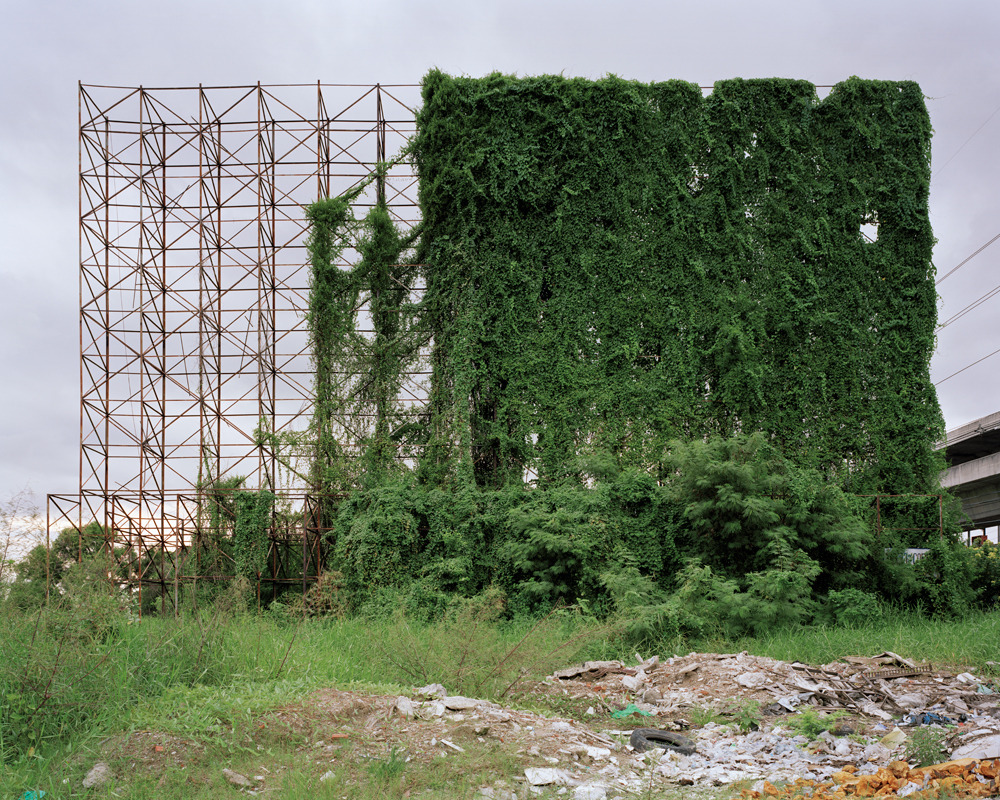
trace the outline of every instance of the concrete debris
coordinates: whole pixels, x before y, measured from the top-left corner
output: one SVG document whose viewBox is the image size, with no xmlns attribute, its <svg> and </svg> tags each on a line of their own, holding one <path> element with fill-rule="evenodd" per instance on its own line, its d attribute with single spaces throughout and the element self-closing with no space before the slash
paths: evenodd
<svg viewBox="0 0 1000 800">
<path fill-rule="evenodd" d="M 659 703 L 663 699 L 663 695 L 661 691 L 655 687 L 649 687 L 641 695 L 641 700 L 645 703 L 652 705 Z"/>
<path fill-rule="evenodd" d="M 572 794 L 573 800 L 605 800 L 607 797 L 607 789 L 599 785 L 590 784 L 575 787 Z"/>
<path fill-rule="evenodd" d="M 392 710 L 407 719 L 413 719 L 415 716 L 415 709 L 413 703 L 409 698 L 402 696 L 396 698 L 396 702 Z"/>
<path fill-rule="evenodd" d="M 245 776 L 241 774 L 228 769 L 229 768 L 222 768 L 222 774 L 225 780 L 234 787 L 241 788 L 250 788 L 254 786 L 254 782 Z"/>
<path fill-rule="evenodd" d="M 606 692 L 639 697 L 651 712 L 666 714 L 701 704 L 705 688 L 716 697 L 742 697 L 756 700 L 777 713 L 790 712 L 805 704 L 831 711 L 840 710 L 888 722 L 901 718 L 907 712 L 932 710 L 936 705 L 955 715 L 969 714 L 986 707 L 996 708 L 996 700 L 990 700 L 990 687 L 970 672 L 955 676 L 917 664 L 888 650 L 874 657 L 851 656 L 835 663 L 819 666 L 783 662 L 747 654 L 692 654 L 663 661 L 654 658 L 641 663 L 639 668 L 629 668 L 619 661 L 598 661 L 556 671 L 551 678 L 570 685 L 597 684 Z"/>
<path fill-rule="evenodd" d="M 995 759 L 1000 758 L 1000 734 L 982 735 L 976 736 L 974 731 L 968 738 L 966 743 L 954 750 L 952 757 L 958 759 L 964 758 L 983 759 Z"/>
<path fill-rule="evenodd" d="M 635 657 L 636 667 L 618 661 L 593 661 L 558 671 L 522 690 L 545 706 L 573 708 L 574 714 L 560 718 L 527 711 L 522 701 L 516 707 L 449 693 L 439 684 L 417 688 L 407 697 L 370 698 L 366 709 L 377 722 L 366 734 L 372 742 L 372 757 L 382 757 L 392 746 L 405 747 L 409 757 L 428 760 L 500 746 L 520 759 L 517 791 L 502 782 L 480 789 L 479 796 L 506 799 L 551 793 L 576 800 L 619 800 L 652 790 L 662 792 L 678 786 L 710 787 L 745 782 L 764 798 L 804 782 L 852 787 L 892 786 L 899 797 L 924 789 L 915 772 L 900 772 L 899 764 L 916 729 L 938 729 L 943 746 L 956 759 L 1000 759 L 1000 686 L 994 677 L 951 673 L 911 662 L 887 651 L 874 657 L 857 656 L 820 666 L 778 661 L 745 653 L 692 654 L 664 659 Z M 643 752 L 629 743 L 637 727 L 689 740 L 694 749 L 664 751 L 661 745 Z M 354 709 L 348 692 L 331 692 L 330 709 Z M 613 718 L 631 706 L 653 715 Z M 895 763 L 899 776 L 887 779 Z"/>
<path fill-rule="evenodd" d="M 572 776 L 565 770 L 556 768 L 532 768 L 524 769 L 525 776 L 529 784 L 533 786 L 553 785 L 553 784 L 562 786 L 571 785 L 573 782 Z"/>
<path fill-rule="evenodd" d="M 476 708 L 480 701 L 461 696 L 445 696 L 442 701 L 444 705 L 447 709 L 457 711 L 470 710 Z"/>
<path fill-rule="evenodd" d="M 440 717 L 444 715 L 446 708 L 443 702 L 437 701 L 421 704 L 419 707 L 419 713 L 421 717 L 425 718 Z"/>
<path fill-rule="evenodd" d="M 83 780 L 83 787 L 86 789 L 100 788 L 109 782 L 114 777 L 110 768 L 105 762 L 99 761 L 92 767 Z"/>
<path fill-rule="evenodd" d="M 757 689 L 766 686 L 772 682 L 771 676 L 763 672 L 745 672 L 736 677 L 736 682 L 743 687 L 753 689 Z"/>
</svg>

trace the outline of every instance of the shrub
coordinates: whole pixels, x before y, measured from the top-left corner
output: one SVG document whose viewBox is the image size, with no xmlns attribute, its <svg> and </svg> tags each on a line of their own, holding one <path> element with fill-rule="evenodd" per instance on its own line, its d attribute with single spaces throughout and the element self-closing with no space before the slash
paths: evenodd
<svg viewBox="0 0 1000 800">
<path fill-rule="evenodd" d="M 800 575 L 809 582 L 820 577 L 817 589 L 836 588 L 854 583 L 874 541 L 870 532 L 840 489 L 814 470 L 793 465 L 761 434 L 674 443 L 668 460 L 674 471 L 667 481 L 672 498 L 681 506 L 690 532 L 684 542 L 687 550 L 727 577 L 741 578 L 748 573 L 765 573 L 772 570 Z M 801 595 L 800 579 L 787 576 L 755 579 L 760 592 L 784 596 Z"/>
<path fill-rule="evenodd" d="M 849 627 L 855 627 L 876 622 L 882 618 L 882 608 L 877 596 L 852 587 L 841 590 L 831 590 L 826 597 L 821 616 L 821 620 L 827 624 Z"/>
<path fill-rule="evenodd" d="M 948 732 L 941 729 L 926 727 L 917 727 L 910 735 L 905 746 L 905 754 L 907 762 L 916 763 L 918 767 L 923 767 L 941 763 L 947 760 L 950 754 L 947 744 Z"/>
<path fill-rule="evenodd" d="M 974 607 L 977 598 L 973 584 L 975 574 L 974 553 L 956 538 L 945 537 L 933 539 L 928 545 L 929 552 L 916 563 L 914 570 L 921 583 L 921 598 L 934 614 L 949 616 L 962 616 Z"/>
<path fill-rule="evenodd" d="M 978 604 L 986 608 L 995 607 L 1000 601 L 1000 547 L 988 542 L 971 550 L 971 563 L 973 571 L 972 587 L 976 594 Z"/>
</svg>

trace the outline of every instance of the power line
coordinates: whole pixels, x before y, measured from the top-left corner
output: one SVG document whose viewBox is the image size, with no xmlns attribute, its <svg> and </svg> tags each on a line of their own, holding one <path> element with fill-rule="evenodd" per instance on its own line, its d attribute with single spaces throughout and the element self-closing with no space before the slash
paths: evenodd
<svg viewBox="0 0 1000 800">
<path fill-rule="evenodd" d="M 952 155 L 947 161 L 935 170 L 933 174 L 936 175 L 956 157 L 964 148 L 992 119 L 1000 110 L 1000 106 L 998 106 L 989 116 L 963 143 Z"/>
<path fill-rule="evenodd" d="M 944 280 L 963 266 L 969 261 L 988 247 L 1000 239 L 1000 232 L 991 239 L 967 257 L 943 276 L 936 281 L 935 285 L 939 284 Z"/>
<path fill-rule="evenodd" d="M 939 381 L 935 382 L 934 386 L 938 386 L 953 377 L 980 363 L 985 360 L 999 353 L 1000 353 L 1000 347 L 998 349 L 986 355 L 974 362 L 944 378 Z"/>
<path fill-rule="evenodd" d="M 1000 293 L 1000 286 L 997 286 L 962 309 L 936 328 L 938 331 L 951 324 L 970 312 L 983 303 Z"/>
</svg>

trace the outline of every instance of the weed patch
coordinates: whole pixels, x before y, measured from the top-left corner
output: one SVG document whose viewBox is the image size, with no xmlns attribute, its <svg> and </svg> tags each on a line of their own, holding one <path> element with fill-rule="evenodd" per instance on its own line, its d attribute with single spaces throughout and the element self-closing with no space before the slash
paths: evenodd
<svg viewBox="0 0 1000 800">
<path fill-rule="evenodd" d="M 441 683 L 452 693 L 480 697 L 501 698 L 508 695 L 520 681 L 544 674 L 561 665 L 573 662 L 582 650 L 607 633 L 607 629 L 597 625 L 581 623 L 566 612 L 554 612 L 530 625 L 502 625 L 499 619 L 503 606 L 502 594 L 488 594 L 482 598 L 464 602 L 435 623 L 415 623 L 400 612 L 384 631 L 384 639 L 393 645 L 378 644 L 376 648 L 382 660 L 399 674 L 416 684 Z"/>
<path fill-rule="evenodd" d="M 784 721 L 787 726 L 810 739 L 816 739 L 822 732 L 832 730 L 846 716 L 844 712 L 838 711 L 827 713 L 821 713 L 810 708 L 806 708 Z"/>
<path fill-rule="evenodd" d="M 937 764 L 947 760 L 950 754 L 947 744 L 949 732 L 945 730 L 931 727 L 917 727 L 909 736 L 905 746 L 905 755 L 907 761 L 921 767 Z"/>
</svg>

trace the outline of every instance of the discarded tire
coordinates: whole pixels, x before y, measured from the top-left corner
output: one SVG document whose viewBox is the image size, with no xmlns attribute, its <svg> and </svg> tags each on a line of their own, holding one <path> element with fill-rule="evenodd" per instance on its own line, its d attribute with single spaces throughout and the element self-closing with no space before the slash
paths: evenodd
<svg viewBox="0 0 1000 800">
<path fill-rule="evenodd" d="M 663 730 L 647 728 L 637 728 L 632 731 L 630 738 L 630 744 L 637 752 L 642 752 L 654 747 L 658 747 L 685 755 L 693 754 L 696 748 L 693 741 L 685 737 L 675 733 Z"/>
</svg>

